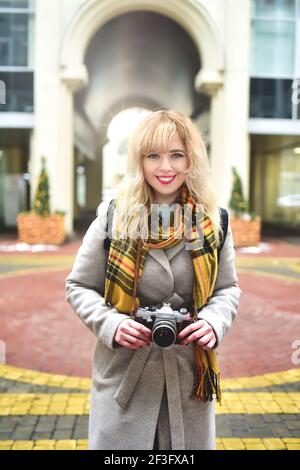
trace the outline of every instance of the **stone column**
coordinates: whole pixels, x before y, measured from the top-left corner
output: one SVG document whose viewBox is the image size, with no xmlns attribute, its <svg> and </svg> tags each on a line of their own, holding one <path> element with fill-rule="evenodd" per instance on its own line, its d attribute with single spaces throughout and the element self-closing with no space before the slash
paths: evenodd
<svg viewBox="0 0 300 470">
<path fill-rule="evenodd" d="M 211 96 L 210 134 L 211 138 L 211 164 L 213 181 L 218 195 L 218 203 L 226 207 L 229 201 L 232 187 L 231 167 L 235 166 L 242 179 L 245 198 L 249 197 L 249 180 L 250 154 L 248 129 L 249 109 L 249 72 L 250 50 L 250 1 L 238 2 L 234 0 L 227 0 L 224 37 L 226 64 L 222 81 L 215 76 L 207 77 L 197 77 L 196 88 L 201 91 Z"/>
<path fill-rule="evenodd" d="M 73 93 L 87 83 L 87 72 L 85 66 L 62 68 L 59 64 L 59 56 L 61 45 L 60 16 L 60 0 L 54 0 L 47 2 L 41 0 L 36 0 L 36 42 L 35 65 L 35 127 L 31 145 L 30 167 L 31 177 L 31 198 L 34 198 L 37 180 L 41 167 L 41 156 L 46 156 L 46 164 L 49 176 L 50 192 L 50 202 L 52 211 L 58 210 L 66 212 L 65 220 L 67 232 L 70 236 L 73 232 L 73 219 L 74 205 L 73 201 L 74 185 L 73 177 L 74 155 L 74 126 Z"/>
</svg>

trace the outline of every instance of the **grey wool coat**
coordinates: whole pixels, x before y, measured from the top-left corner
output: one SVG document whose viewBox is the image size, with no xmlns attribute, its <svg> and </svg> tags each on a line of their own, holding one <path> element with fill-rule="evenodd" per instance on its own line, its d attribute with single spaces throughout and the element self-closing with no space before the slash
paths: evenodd
<svg viewBox="0 0 300 470">
<path fill-rule="evenodd" d="M 107 255 L 104 245 L 108 204 L 103 202 L 98 209 L 97 218 L 93 221 L 84 237 L 71 272 L 66 279 L 66 298 L 83 323 L 97 336 L 97 341 L 94 356 L 90 402 L 89 433 L 89 450 L 152 450 L 157 428 L 160 450 L 204 450 L 215 449 L 215 401 L 203 403 L 190 398 L 193 388 L 194 359 L 192 343 L 186 346 L 174 345 L 164 350 L 153 345 L 134 351 L 118 346 L 113 340 L 120 322 L 129 316 L 104 303 L 105 274 Z M 138 288 L 138 296 L 142 306 L 169 301 L 174 309 L 191 304 L 194 272 L 190 253 L 182 242 L 168 249 L 151 249 L 148 253 Z M 205 319 L 213 328 L 217 338 L 217 348 L 236 317 L 240 294 L 234 263 L 234 253 L 231 230 L 229 225 L 225 243 L 221 252 L 217 280 L 212 298 L 199 314 L 199 318 Z"/>
</svg>

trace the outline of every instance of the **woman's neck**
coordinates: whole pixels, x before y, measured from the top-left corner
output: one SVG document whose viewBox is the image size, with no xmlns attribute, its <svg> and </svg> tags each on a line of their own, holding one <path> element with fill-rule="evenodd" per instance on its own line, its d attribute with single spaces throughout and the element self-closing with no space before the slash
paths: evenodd
<svg viewBox="0 0 300 470">
<path fill-rule="evenodd" d="M 161 195 L 163 194 L 155 195 L 154 198 L 154 204 L 166 204 L 170 206 L 176 202 L 178 194 L 178 191 L 176 194 L 168 195 Z"/>
</svg>

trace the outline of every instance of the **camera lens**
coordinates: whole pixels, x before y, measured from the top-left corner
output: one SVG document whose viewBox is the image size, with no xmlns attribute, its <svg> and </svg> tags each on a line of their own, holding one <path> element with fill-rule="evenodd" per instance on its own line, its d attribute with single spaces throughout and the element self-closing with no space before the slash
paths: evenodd
<svg viewBox="0 0 300 470">
<path fill-rule="evenodd" d="M 175 343 L 177 333 L 176 326 L 172 321 L 164 320 L 159 320 L 154 323 L 152 334 L 152 339 L 155 344 L 160 347 L 167 347 Z"/>
</svg>

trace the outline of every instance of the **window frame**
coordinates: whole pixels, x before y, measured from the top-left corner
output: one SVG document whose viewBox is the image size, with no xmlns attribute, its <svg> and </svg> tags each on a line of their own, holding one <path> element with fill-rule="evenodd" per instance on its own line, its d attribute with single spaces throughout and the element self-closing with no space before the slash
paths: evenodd
<svg viewBox="0 0 300 470">
<path fill-rule="evenodd" d="M 276 17 L 273 18 L 264 16 L 256 16 L 258 15 L 251 16 L 251 26 L 258 21 L 273 22 L 273 23 L 278 21 L 291 23 L 292 21 L 295 25 L 295 40 L 294 63 L 294 71 L 292 75 L 286 74 L 272 74 L 272 76 L 265 74 L 254 74 L 250 70 L 250 78 L 264 78 L 285 79 L 289 79 L 293 80 L 300 77 L 300 0 L 295 0 L 295 14 L 294 18 Z M 253 36 L 251 33 L 251 42 L 253 45 Z"/>
<path fill-rule="evenodd" d="M 251 27 L 256 21 L 275 22 L 279 21 L 282 22 L 287 22 L 289 23 L 293 22 L 295 26 L 295 38 L 294 59 L 293 75 L 285 74 L 274 74 L 270 75 L 263 73 L 262 74 L 254 73 L 250 70 L 250 79 L 266 79 L 283 80 L 288 79 L 292 81 L 300 84 L 300 0 L 295 0 L 295 6 L 294 17 L 271 17 L 267 16 L 251 15 Z M 290 120 L 299 120 L 300 116 L 300 103 L 296 103 L 292 102 L 292 116 Z M 251 47 L 253 47 L 253 34 L 251 34 Z"/>
<path fill-rule="evenodd" d="M 29 0 L 29 8 L 18 8 L 0 7 L 0 13 L 8 13 L 27 15 L 28 27 L 28 44 L 30 44 L 29 37 L 30 33 L 30 29 L 29 24 L 33 22 L 33 28 L 32 33 L 34 36 L 35 26 L 34 22 L 35 18 L 35 12 L 33 8 L 33 0 Z M 28 64 L 26 65 L 0 65 L 0 71 L 5 72 L 16 72 L 20 71 L 21 72 L 25 71 L 32 72 L 34 71 L 34 64 Z M 34 50 L 33 52 L 33 58 L 34 56 Z M 32 46 L 35 47 L 35 45 Z"/>
</svg>

